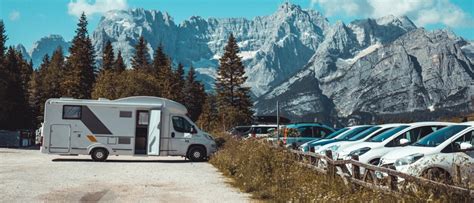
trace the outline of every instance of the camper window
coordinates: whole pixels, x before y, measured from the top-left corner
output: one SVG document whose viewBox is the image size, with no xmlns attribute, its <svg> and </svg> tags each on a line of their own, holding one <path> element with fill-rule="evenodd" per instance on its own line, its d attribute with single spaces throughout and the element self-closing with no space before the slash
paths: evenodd
<svg viewBox="0 0 474 203">
<path fill-rule="evenodd" d="M 189 133 L 192 131 L 192 126 L 185 118 L 177 116 L 175 116 L 172 118 L 173 126 L 174 130 L 178 132 Z"/>
<path fill-rule="evenodd" d="M 149 112 L 145 111 L 139 111 L 138 114 L 138 125 L 143 126 L 147 126 L 149 121 Z"/>
<path fill-rule="evenodd" d="M 63 119 L 81 119 L 82 106 L 77 106 L 65 105 L 63 107 Z"/>
</svg>

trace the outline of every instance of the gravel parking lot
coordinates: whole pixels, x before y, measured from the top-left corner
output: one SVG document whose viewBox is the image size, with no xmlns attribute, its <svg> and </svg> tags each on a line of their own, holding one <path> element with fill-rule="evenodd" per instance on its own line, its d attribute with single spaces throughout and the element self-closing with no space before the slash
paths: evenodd
<svg viewBox="0 0 474 203">
<path fill-rule="evenodd" d="M 0 149 L 0 202 L 61 201 L 114 201 L 129 202 L 133 201 L 186 202 L 250 202 L 250 197 L 227 184 L 228 179 L 224 177 L 211 165 L 207 163 L 196 163 L 188 162 L 179 157 L 135 157 L 127 156 L 109 157 L 108 162 L 92 162 L 89 156 L 62 156 L 41 154 L 38 150 Z"/>
</svg>

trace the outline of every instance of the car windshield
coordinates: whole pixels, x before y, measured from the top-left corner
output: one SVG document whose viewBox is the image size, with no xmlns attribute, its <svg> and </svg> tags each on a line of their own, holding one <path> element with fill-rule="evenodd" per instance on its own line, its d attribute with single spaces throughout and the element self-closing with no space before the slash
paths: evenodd
<svg viewBox="0 0 474 203">
<path fill-rule="evenodd" d="M 469 126 L 461 125 L 452 125 L 454 126 L 449 126 L 447 127 L 434 132 L 425 137 L 421 139 L 417 142 L 412 145 L 414 146 L 431 147 L 435 147 L 439 145 L 450 138 L 468 127 Z"/>
<path fill-rule="evenodd" d="M 358 134 L 363 131 L 366 130 L 372 126 L 360 126 L 362 127 L 358 127 L 354 128 L 347 132 L 343 135 L 342 136 L 337 138 L 339 140 L 347 140 Z"/>
<path fill-rule="evenodd" d="M 370 139 L 369 142 L 381 142 L 389 138 L 395 134 L 408 127 L 410 127 L 406 125 L 403 125 L 389 130 Z"/>
<path fill-rule="evenodd" d="M 350 129 L 348 128 L 343 128 L 330 134 L 326 137 L 323 139 L 331 139 L 341 134 L 342 133 L 343 133 L 348 130 Z"/>
<path fill-rule="evenodd" d="M 352 141 L 354 141 L 362 139 L 371 134 L 377 130 L 381 128 L 382 127 L 375 126 L 373 127 L 372 127 L 363 131 L 352 137 L 347 140 Z"/>
</svg>

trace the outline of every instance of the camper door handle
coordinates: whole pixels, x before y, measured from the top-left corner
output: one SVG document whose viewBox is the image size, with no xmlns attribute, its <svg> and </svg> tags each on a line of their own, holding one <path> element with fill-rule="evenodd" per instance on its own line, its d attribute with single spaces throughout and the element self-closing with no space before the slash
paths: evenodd
<svg viewBox="0 0 474 203">
<path fill-rule="evenodd" d="M 173 131 L 171 134 L 172 139 L 173 138 L 175 137 L 175 133 Z"/>
</svg>

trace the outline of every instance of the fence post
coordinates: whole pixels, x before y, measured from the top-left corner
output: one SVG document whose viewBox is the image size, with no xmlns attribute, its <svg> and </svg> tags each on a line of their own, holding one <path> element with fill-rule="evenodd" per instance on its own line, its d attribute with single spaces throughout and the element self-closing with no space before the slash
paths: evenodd
<svg viewBox="0 0 474 203">
<path fill-rule="evenodd" d="M 325 153 L 326 157 L 328 158 L 327 163 L 328 174 L 331 178 L 335 178 L 335 170 L 336 172 L 335 167 L 332 161 L 332 151 L 330 150 L 326 150 Z"/>
<path fill-rule="evenodd" d="M 389 186 L 392 191 L 397 191 L 398 189 L 398 177 L 394 175 L 388 174 L 389 176 Z M 394 166 L 389 166 L 390 169 L 396 170 Z"/>
<path fill-rule="evenodd" d="M 455 164 L 455 178 L 454 180 L 456 184 L 461 185 L 462 183 L 461 168 L 458 164 Z"/>
<path fill-rule="evenodd" d="M 359 166 L 352 163 L 351 162 L 352 170 L 352 177 L 355 179 L 360 179 L 360 170 Z M 359 159 L 358 155 L 353 155 L 352 154 L 351 159 L 355 161 L 359 161 Z"/>
</svg>

